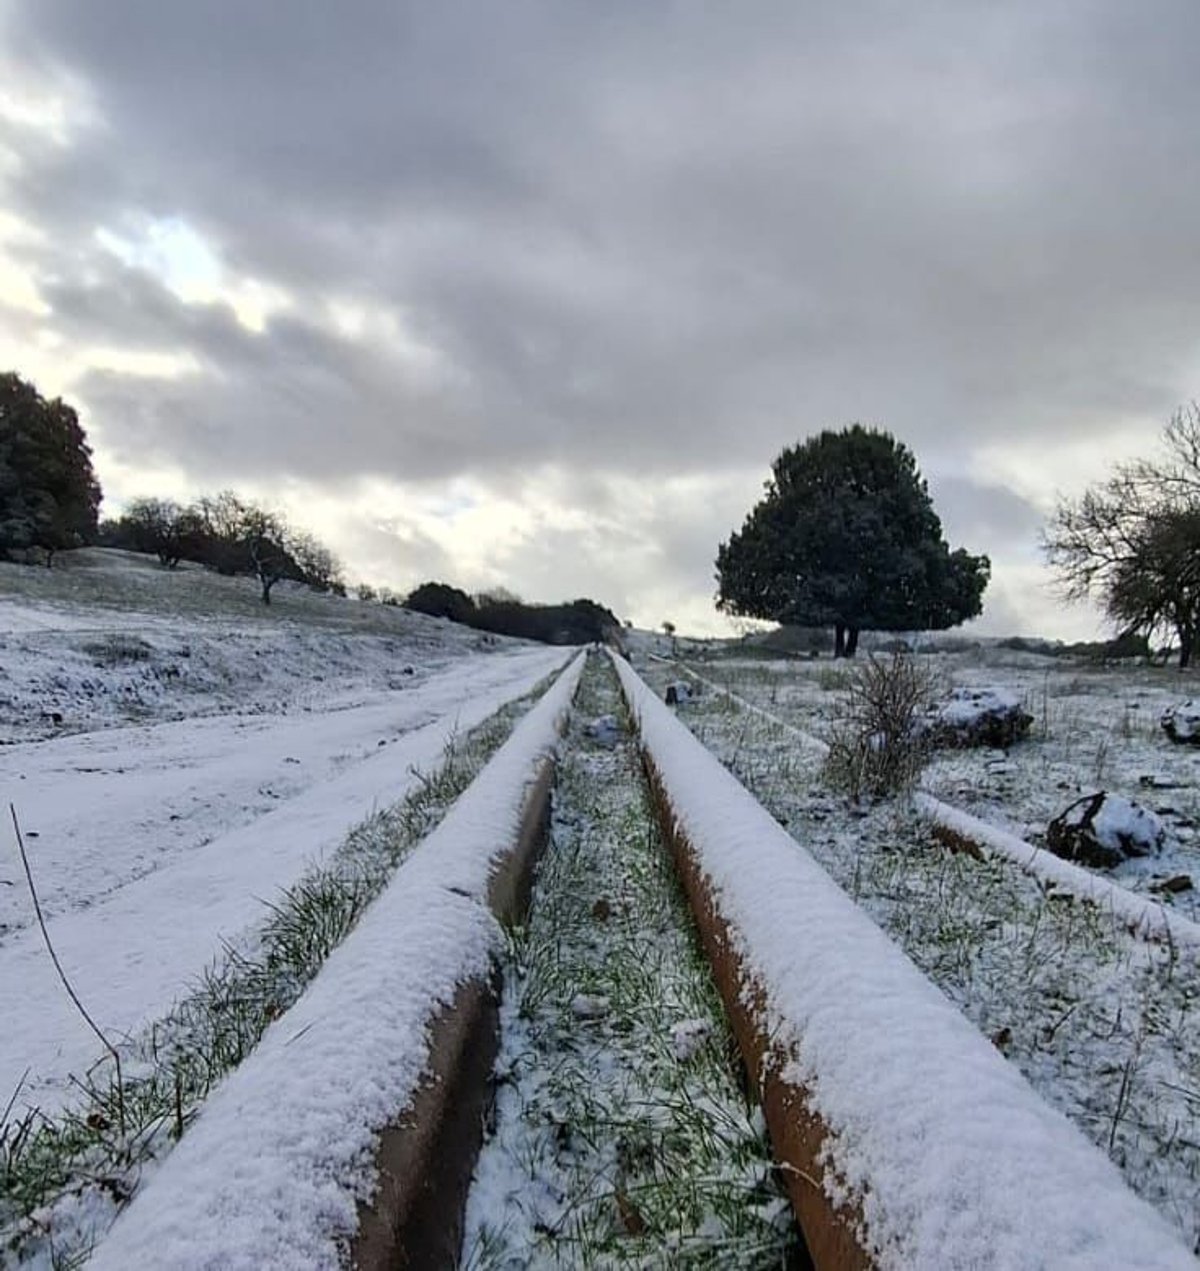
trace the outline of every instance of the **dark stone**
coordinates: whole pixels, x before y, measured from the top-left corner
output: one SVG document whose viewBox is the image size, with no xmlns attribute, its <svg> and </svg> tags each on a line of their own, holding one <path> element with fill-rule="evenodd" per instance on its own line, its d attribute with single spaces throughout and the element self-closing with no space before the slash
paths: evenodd
<svg viewBox="0 0 1200 1271">
<path fill-rule="evenodd" d="M 930 707 L 918 724 L 918 732 L 932 745 L 956 748 L 983 747 L 1005 749 L 1026 736 L 1034 717 L 1024 710 L 1019 699 L 1006 690 L 995 688 L 959 688 L 952 691 L 947 698 Z"/>
<path fill-rule="evenodd" d="M 1178 744 L 1200 745 L 1200 703 L 1190 700 L 1167 708 L 1160 717 L 1161 726 L 1171 741 Z"/>
<path fill-rule="evenodd" d="M 1072 804 L 1048 825 L 1046 837 L 1048 849 L 1061 858 L 1095 868 L 1110 868 L 1132 858 L 1160 854 L 1165 840 L 1165 830 L 1155 813 L 1123 797 L 1097 791 Z"/>
</svg>

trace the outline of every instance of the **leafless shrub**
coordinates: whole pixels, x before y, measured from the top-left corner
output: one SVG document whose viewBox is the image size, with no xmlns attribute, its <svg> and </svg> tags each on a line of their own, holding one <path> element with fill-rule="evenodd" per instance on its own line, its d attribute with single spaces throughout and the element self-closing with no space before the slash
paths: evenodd
<svg viewBox="0 0 1200 1271">
<path fill-rule="evenodd" d="M 871 657 L 849 671 L 843 695 L 837 701 L 828 740 L 829 750 L 822 770 L 825 783 L 854 799 L 881 798 L 909 789 L 916 781 L 927 759 L 927 747 L 915 725 L 920 712 L 936 694 L 937 677 L 927 662 L 899 652 L 885 657 Z"/>
</svg>

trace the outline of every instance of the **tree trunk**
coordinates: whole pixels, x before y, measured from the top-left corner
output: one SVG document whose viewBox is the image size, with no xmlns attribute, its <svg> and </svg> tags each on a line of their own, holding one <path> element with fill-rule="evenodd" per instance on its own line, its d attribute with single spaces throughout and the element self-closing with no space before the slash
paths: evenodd
<svg viewBox="0 0 1200 1271">
<path fill-rule="evenodd" d="M 1190 628 L 1183 628 L 1178 631 L 1180 643 L 1179 670 L 1187 669 L 1190 664 L 1195 632 Z"/>
<path fill-rule="evenodd" d="M 845 636 L 846 630 L 845 625 L 839 622 L 835 626 L 835 646 L 834 655 L 835 659 L 842 659 L 845 655 Z"/>
<path fill-rule="evenodd" d="M 854 658 L 857 650 L 859 634 L 859 629 L 856 627 L 849 627 L 845 653 L 846 658 Z"/>
<path fill-rule="evenodd" d="M 276 579 L 268 577 L 260 577 L 262 591 L 261 596 L 263 605 L 270 605 L 271 601 L 270 595 L 271 589 Z"/>
</svg>

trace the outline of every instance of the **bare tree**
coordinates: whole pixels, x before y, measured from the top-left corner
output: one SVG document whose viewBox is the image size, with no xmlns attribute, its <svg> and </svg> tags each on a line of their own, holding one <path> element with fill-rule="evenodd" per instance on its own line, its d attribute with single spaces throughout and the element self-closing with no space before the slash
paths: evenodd
<svg viewBox="0 0 1200 1271">
<path fill-rule="evenodd" d="M 293 531 L 291 535 L 290 551 L 303 581 L 316 591 L 326 592 L 340 589 L 343 584 L 343 567 L 335 554 L 307 531 Z"/>
<path fill-rule="evenodd" d="M 170 499 L 140 498 L 129 503 L 122 520 L 137 550 L 155 554 L 164 567 L 175 568 L 181 560 L 196 552 L 203 532 L 203 522 L 198 510 L 183 507 Z"/>
<path fill-rule="evenodd" d="M 202 499 L 198 505 L 205 536 L 204 562 L 222 574 L 251 574 L 258 579 L 263 604 L 270 605 L 272 588 L 282 579 L 299 579 L 301 574 L 292 550 L 294 534 L 283 515 L 243 499 L 231 491 L 224 491 L 215 496 Z"/>
<path fill-rule="evenodd" d="M 1043 547 L 1068 601 L 1095 597 L 1122 634 L 1171 634 L 1179 643 L 1181 669 L 1189 665 L 1200 626 L 1200 405 L 1194 403 L 1176 412 L 1163 432 L 1160 455 L 1116 466 L 1112 475 L 1074 500 L 1061 499 L 1043 534 Z"/>
</svg>

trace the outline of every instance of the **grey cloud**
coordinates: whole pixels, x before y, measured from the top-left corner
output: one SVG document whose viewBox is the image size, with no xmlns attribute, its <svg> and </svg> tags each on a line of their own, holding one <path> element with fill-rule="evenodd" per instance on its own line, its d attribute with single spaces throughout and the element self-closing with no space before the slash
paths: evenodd
<svg viewBox="0 0 1200 1271">
<path fill-rule="evenodd" d="M 7 10 L 2 37 L 35 73 L 69 70 L 89 84 L 103 122 L 54 149 L 27 130 L 12 138 L 8 206 L 48 234 L 33 260 L 55 329 L 73 342 L 190 351 L 202 373 L 173 382 L 96 372 L 78 386 L 114 454 L 179 460 L 200 481 L 269 476 L 346 481 L 378 471 L 420 483 L 465 474 L 501 487 L 541 463 L 599 476 L 763 471 L 780 447 L 819 428 L 858 419 L 888 426 L 913 447 L 930 476 L 962 471 L 981 443 L 1050 435 L 1103 439 L 1136 419 L 1160 420 L 1189 395 L 1200 346 L 1200 258 L 1193 249 L 1200 185 L 1195 153 L 1200 87 L 1193 65 L 1200 15 L 1192 0 L 1137 6 L 1108 2 L 827 6 L 755 3 L 730 9 L 640 3 L 475 5 L 160 3 L 156 0 L 43 0 Z M 179 217 L 210 239 L 233 270 L 285 286 L 296 304 L 257 335 L 221 306 L 185 306 L 153 280 L 97 253 L 94 229 L 134 225 L 143 216 Z M 1003 490 L 958 492 L 948 476 L 941 482 L 950 537 L 978 550 L 1028 541 L 1034 512 Z M 439 356 L 444 375 L 424 378 L 378 338 L 344 339 L 321 316 L 330 295 L 395 309 Z M 647 521 L 679 579 L 699 569 L 702 542 L 723 538 L 746 508 L 719 508 L 693 530 Z M 603 514 L 603 480 L 582 495 Z M 603 570 L 603 542 L 586 546 Z"/>
</svg>

